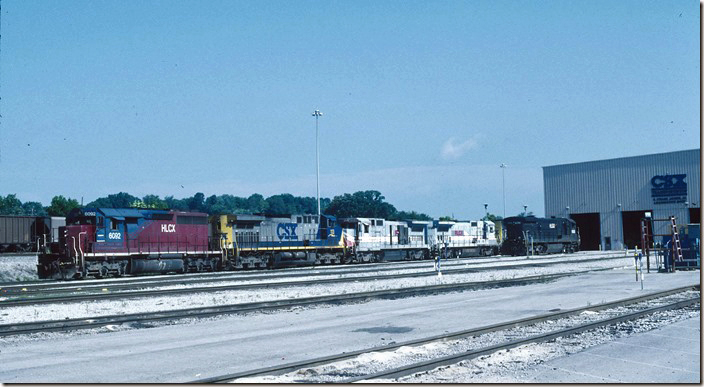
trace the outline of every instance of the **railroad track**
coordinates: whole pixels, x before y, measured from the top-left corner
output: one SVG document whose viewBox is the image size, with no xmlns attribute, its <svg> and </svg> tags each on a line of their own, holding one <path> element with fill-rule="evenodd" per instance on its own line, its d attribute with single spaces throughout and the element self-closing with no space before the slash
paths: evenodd
<svg viewBox="0 0 704 387">
<path fill-rule="evenodd" d="M 5 307 L 63 302 L 75 302 L 91 300 L 128 298 L 201 293 L 208 293 L 226 291 L 311 285 L 384 280 L 390 279 L 432 277 L 437 275 L 436 271 L 428 270 L 427 263 L 424 271 L 335 278 L 322 278 L 310 280 L 257 282 L 252 283 L 164 289 L 157 288 L 150 284 L 153 288 L 146 290 L 132 290 L 145 288 L 145 284 L 92 285 L 88 286 L 72 285 L 56 288 L 52 287 L 31 291 L 21 291 L 16 288 L 10 291 L 0 293 L 4 299 L 0 301 L 0 307 Z M 576 262 L 574 261 L 549 261 L 547 262 L 523 262 L 516 264 L 495 266 L 475 267 L 465 264 L 453 265 L 461 267 L 442 270 L 443 275 L 449 275 L 475 273 L 486 271 L 498 271 L 550 266 Z M 327 273 L 301 273 L 297 274 L 283 273 L 283 275 L 268 275 L 265 279 L 272 279 L 331 276 Z M 625 257 L 605 257 L 581 260 L 577 262 L 581 263 L 600 262 L 611 260 L 619 260 Z M 263 280 L 262 275 L 255 278 L 247 276 L 223 278 L 219 281 L 256 280 Z M 211 283 L 214 281 L 199 279 L 193 282 L 182 281 L 168 282 L 168 285 L 188 285 L 202 281 Z M 376 273 L 380 270 L 365 269 L 364 272 Z M 399 269 L 384 269 L 380 271 L 399 271 Z M 359 274 L 361 271 L 354 271 L 353 274 Z"/>
<path fill-rule="evenodd" d="M 316 305 L 329 304 L 337 305 L 352 302 L 361 302 L 376 299 L 390 299 L 422 295 L 438 294 L 456 291 L 506 287 L 548 282 L 569 276 L 591 272 L 589 271 L 531 276 L 517 278 L 497 280 L 421 286 L 322 296 L 248 303 L 244 303 L 173 310 L 144 313 L 109 315 L 103 316 L 7 324 L 0 325 L 0 337 L 29 333 L 66 331 L 132 323 L 146 324 L 151 322 L 172 321 L 189 318 L 201 318 L 222 315 L 264 311 Z"/>
<path fill-rule="evenodd" d="M 298 371 L 295 382 L 312 383 L 326 382 L 347 383 L 379 379 L 394 379 L 458 362 L 527 344 L 544 342 L 560 337 L 572 335 L 602 327 L 636 319 L 667 310 L 689 307 L 700 303 L 700 285 L 692 285 L 612 302 L 541 315 L 473 329 L 383 346 L 275 366 L 217 376 L 191 381 L 191 383 L 221 383 L 247 378 L 284 374 Z M 343 370 L 333 367 L 332 375 L 327 376 L 322 372 L 300 372 L 300 370 L 323 366 L 355 358 L 361 355 L 373 352 L 385 352 L 394 351 L 402 347 L 415 347 L 438 342 L 445 342 L 470 338 L 474 341 L 479 337 L 531 326 L 549 321 L 558 326 L 561 319 L 569 319 L 587 312 L 603 312 L 616 309 L 620 307 L 629 307 L 637 310 L 625 312 L 614 312 L 615 315 L 605 318 L 591 317 L 592 321 L 555 329 L 539 334 L 526 334 L 522 337 L 506 340 L 498 344 L 481 346 L 470 350 L 460 350 L 456 353 L 419 362 L 408 361 L 405 365 L 371 373 L 357 370 Z M 647 305 L 649 301 L 667 297 L 676 298 L 656 306 Z M 679 296 L 678 294 L 697 290 L 696 295 Z M 306 380 L 307 375 L 316 375 Z"/>
<path fill-rule="evenodd" d="M 297 268 L 280 269 L 273 273 L 267 270 L 258 270 L 226 272 L 189 273 L 175 276 L 171 275 L 140 276 L 103 279 L 84 279 L 75 281 L 47 280 L 28 281 L 20 283 L 14 282 L 0 283 L 0 293 L 26 293 L 42 290 L 50 289 L 54 290 L 112 286 L 123 286 L 127 289 L 131 284 L 135 287 L 140 286 L 159 286 L 213 282 L 223 280 L 239 280 L 264 279 L 318 275 L 336 275 L 356 273 L 390 271 L 419 269 L 427 267 L 433 261 L 425 260 L 423 261 L 404 261 L 350 265 L 313 266 Z M 456 266 L 475 266 L 495 264 L 501 265 L 511 262 L 537 262 L 546 261 L 567 263 L 574 262 L 582 262 L 607 259 L 616 259 L 625 257 L 622 253 L 616 254 L 599 253 L 598 257 L 586 258 L 580 257 L 575 254 L 560 256 L 542 256 L 538 258 L 514 257 L 484 257 L 454 258 L 441 261 L 444 268 Z"/>
</svg>

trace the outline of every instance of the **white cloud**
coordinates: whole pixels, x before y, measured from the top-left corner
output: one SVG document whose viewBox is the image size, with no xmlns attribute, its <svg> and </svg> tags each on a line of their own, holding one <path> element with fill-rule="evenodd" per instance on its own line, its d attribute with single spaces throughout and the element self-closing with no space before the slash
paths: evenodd
<svg viewBox="0 0 704 387">
<path fill-rule="evenodd" d="M 451 160 L 458 159 L 470 150 L 476 148 L 477 144 L 476 138 L 471 138 L 464 141 L 460 142 L 453 137 L 450 137 L 443 145 L 441 151 L 441 158 L 445 160 Z"/>
</svg>

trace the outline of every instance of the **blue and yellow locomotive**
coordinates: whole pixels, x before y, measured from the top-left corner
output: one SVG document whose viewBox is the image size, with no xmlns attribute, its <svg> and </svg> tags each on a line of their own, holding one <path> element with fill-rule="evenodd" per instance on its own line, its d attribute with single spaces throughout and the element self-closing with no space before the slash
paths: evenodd
<svg viewBox="0 0 704 387">
<path fill-rule="evenodd" d="M 211 217 L 211 227 L 214 239 L 220 241 L 220 248 L 225 252 L 223 265 L 224 269 L 268 268 L 322 264 L 335 264 L 344 262 L 347 248 L 341 227 L 337 223 L 334 216 L 300 215 L 265 216 L 259 215 L 220 215 Z"/>
</svg>

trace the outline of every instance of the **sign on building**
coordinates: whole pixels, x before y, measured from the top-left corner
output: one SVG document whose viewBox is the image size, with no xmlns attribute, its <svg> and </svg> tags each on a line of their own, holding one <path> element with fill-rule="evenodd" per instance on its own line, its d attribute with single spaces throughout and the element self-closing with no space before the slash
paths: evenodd
<svg viewBox="0 0 704 387">
<path fill-rule="evenodd" d="M 676 175 L 660 175 L 654 176 L 651 180 L 651 193 L 654 205 L 655 204 L 683 203 L 687 201 L 687 183 L 685 182 L 686 174 L 678 174 Z"/>
</svg>

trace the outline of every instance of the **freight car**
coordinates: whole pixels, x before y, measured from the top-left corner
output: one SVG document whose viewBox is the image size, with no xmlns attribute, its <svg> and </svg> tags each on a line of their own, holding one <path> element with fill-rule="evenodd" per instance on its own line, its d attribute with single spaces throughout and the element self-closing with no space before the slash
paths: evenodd
<svg viewBox="0 0 704 387">
<path fill-rule="evenodd" d="M 579 250 L 580 238 L 575 221 L 565 218 L 539 218 L 532 216 L 523 217 L 518 216 L 505 218 L 503 222 L 506 233 L 501 248 L 502 253 L 506 255 L 525 255 L 529 252 L 534 254 L 555 253 L 570 253 Z"/>
<path fill-rule="evenodd" d="M 0 253 L 11 252 L 37 252 L 42 250 L 51 243 L 58 240 L 58 228 L 65 225 L 65 218 L 61 217 L 14 216 L 0 216 Z"/>
<path fill-rule="evenodd" d="M 123 274 L 157 273 L 217 270 L 222 260 L 222 251 L 210 249 L 210 244 L 207 214 L 201 213 L 146 209 L 79 208 L 71 211 L 66 219 L 66 226 L 59 229 L 59 241 L 51 244 L 49 249 L 38 254 L 38 278 L 72 279 L 89 276 L 102 277 L 110 275 L 119 276 Z"/>
</svg>

